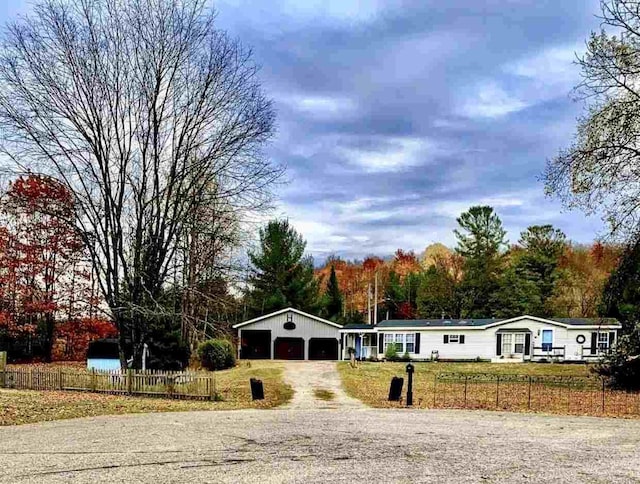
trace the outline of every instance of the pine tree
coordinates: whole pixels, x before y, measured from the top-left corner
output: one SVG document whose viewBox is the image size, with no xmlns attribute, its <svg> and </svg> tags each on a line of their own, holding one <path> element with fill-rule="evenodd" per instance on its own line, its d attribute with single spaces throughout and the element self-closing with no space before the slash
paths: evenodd
<svg viewBox="0 0 640 484">
<path fill-rule="evenodd" d="M 288 307 L 292 307 L 304 311 L 315 311 L 318 303 L 318 286 L 314 277 L 313 262 L 312 258 L 304 255 L 306 243 L 300 234 L 289 224 L 288 220 L 272 220 L 259 231 L 260 247 L 256 252 L 249 252 L 249 256 L 253 269 L 249 281 L 251 288 L 248 295 L 249 302 L 252 312 L 258 315 L 267 313 Z"/>
<path fill-rule="evenodd" d="M 339 319 L 342 315 L 343 300 L 334 266 L 332 265 L 330 275 L 325 293 L 325 312 L 328 318 L 334 320 Z"/>
<path fill-rule="evenodd" d="M 491 206 L 474 206 L 464 213 L 457 219 L 461 230 L 454 230 L 455 235 L 458 239 L 458 246 L 456 250 L 464 259 L 464 278 L 461 285 L 461 292 L 463 300 L 462 316 L 476 318 L 493 316 L 494 310 L 495 293 L 499 290 L 499 274 L 503 264 L 502 248 L 506 245 L 506 232 L 503 227 L 500 219 Z"/>
</svg>

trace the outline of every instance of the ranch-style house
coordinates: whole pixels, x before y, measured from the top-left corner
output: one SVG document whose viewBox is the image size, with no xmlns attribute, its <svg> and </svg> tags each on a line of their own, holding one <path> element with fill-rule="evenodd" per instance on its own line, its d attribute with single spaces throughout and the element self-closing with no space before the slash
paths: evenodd
<svg viewBox="0 0 640 484">
<path fill-rule="evenodd" d="M 586 361 L 598 359 L 615 345 L 621 325 L 614 319 L 554 318 L 543 318 L 527 315 L 505 319 L 474 319 L 386 320 L 375 325 L 363 324 L 342 326 L 334 322 L 291 308 L 288 308 L 234 325 L 238 332 L 238 354 L 240 358 L 251 359 L 337 360 L 348 359 L 353 351 L 358 359 L 382 360 L 389 346 L 394 344 L 398 355 L 407 355 L 414 360 L 482 360 L 496 362 L 548 361 Z"/>
</svg>

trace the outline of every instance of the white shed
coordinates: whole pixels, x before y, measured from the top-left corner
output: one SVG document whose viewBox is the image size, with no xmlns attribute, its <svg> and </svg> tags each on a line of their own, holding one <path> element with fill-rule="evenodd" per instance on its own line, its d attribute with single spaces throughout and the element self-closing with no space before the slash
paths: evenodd
<svg viewBox="0 0 640 484">
<path fill-rule="evenodd" d="M 341 353 L 339 329 L 343 326 L 331 321 L 304 312 L 293 308 L 286 308 L 276 312 L 243 322 L 233 326 L 238 332 L 238 357 L 242 359 L 276 359 L 299 360 L 338 360 Z"/>
</svg>

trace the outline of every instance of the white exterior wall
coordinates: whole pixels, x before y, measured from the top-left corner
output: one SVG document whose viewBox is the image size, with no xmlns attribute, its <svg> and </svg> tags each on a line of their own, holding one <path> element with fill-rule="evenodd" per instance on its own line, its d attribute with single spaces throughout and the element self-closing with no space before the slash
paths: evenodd
<svg viewBox="0 0 640 484">
<path fill-rule="evenodd" d="M 530 319 L 521 319 L 505 324 L 499 324 L 486 328 L 470 327 L 464 328 L 458 327 L 429 329 L 425 328 L 407 329 L 379 328 L 380 337 L 387 333 L 420 333 L 420 351 L 416 354 L 409 354 L 414 359 L 430 359 L 433 351 L 438 351 L 438 357 L 442 359 L 472 359 L 479 358 L 488 360 L 496 358 L 496 335 L 499 330 L 514 329 L 528 329 L 531 333 L 531 353 L 533 354 L 533 347 L 542 347 L 542 329 L 549 329 L 553 331 L 552 347 L 566 347 L 565 354 L 565 360 L 575 360 L 582 359 L 582 347 L 589 348 L 591 343 L 591 333 L 599 330 L 588 327 L 574 327 L 566 328 L 559 324 L 553 324 Z M 444 335 L 465 335 L 465 343 L 444 343 Z M 582 335 L 586 338 L 583 344 L 577 343 L 576 339 L 578 335 Z M 619 331 L 615 329 L 602 328 L 601 332 Z M 585 349 L 585 355 L 589 357 L 589 352 Z"/>
<path fill-rule="evenodd" d="M 302 338 L 305 340 L 304 349 L 304 357 L 308 360 L 309 352 L 309 338 L 332 338 L 340 341 L 339 328 L 292 311 L 287 311 L 238 328 L 238 336 L 241 341 L 243 330 L 271 330 L 271 354 L 273 359 L 274 345 L 275 340 L 280 337 L 285 338 Z M 287 318 L 290 313 L 292 316 L 292 321 L 296 326 L 295 330 L 288 330 L 284 329 L 284 325 L 288 320 Z M 339 346 L 339 355 L 341 350 Z"/>
</svg>

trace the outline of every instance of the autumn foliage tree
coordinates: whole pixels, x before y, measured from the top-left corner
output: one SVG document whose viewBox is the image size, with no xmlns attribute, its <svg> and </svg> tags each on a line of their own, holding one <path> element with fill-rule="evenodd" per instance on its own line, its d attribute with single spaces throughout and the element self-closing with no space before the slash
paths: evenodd
<svg viewBox="0 0 640 484">
<path fill-rule="evenodd" d="M 97 313 L 98 299 L 91 283 L 91 274 L 82 241 L 68 222 L 73 216 L 73 200 L 68 190 L 56 180 L 47 176 L 30 175 L 16 179 L 10 186 L 2 201 L 0 214 L 2 223 L 0 230 L 0 326 L 8 339 L 26 341 L 29 347 L 36 341 L 41 348 L 42 357 L 51 361 L 58 321 L 66 321 L 66 334 L 86 332 L 86 328 L 101 320 Z M 81 328 L 76 325 L 76 321 L 83 321 Z M 106 333 L 99 330 L 98 335 Z"/>
</svg>

